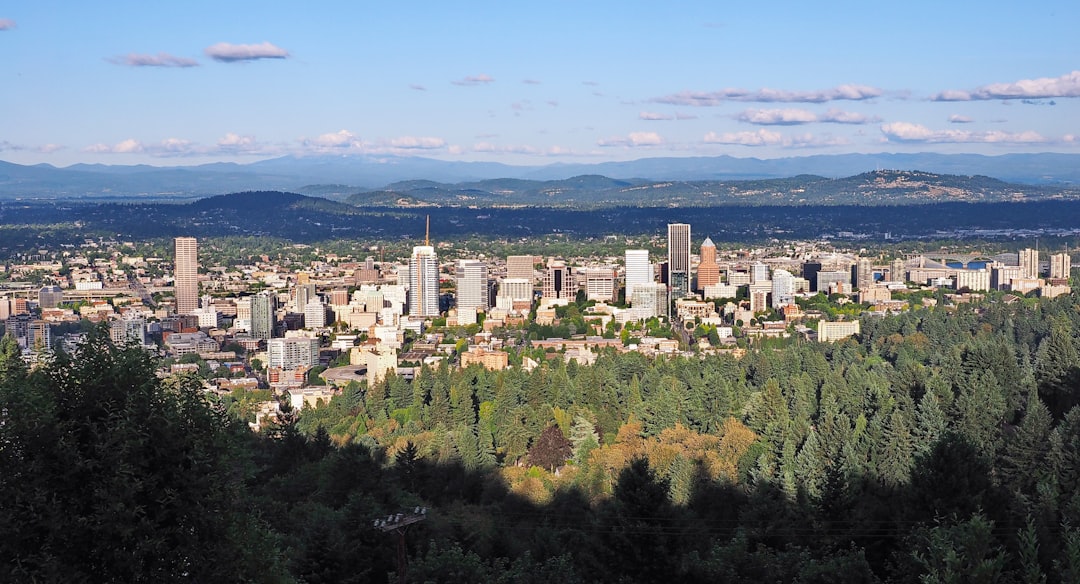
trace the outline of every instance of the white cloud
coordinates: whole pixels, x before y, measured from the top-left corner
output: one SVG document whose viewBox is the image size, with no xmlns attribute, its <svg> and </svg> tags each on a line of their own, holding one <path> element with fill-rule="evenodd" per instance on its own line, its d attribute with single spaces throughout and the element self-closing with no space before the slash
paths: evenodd
<svg viewBox="0 0 1080 584">
<path fill-rule="evenodd" d="M 205 54 L 215 60 L 228 63 L 266 59 L 284 59 L 290 56 L 289 52 L 268 42 L 256 44 L 234 44 L 222 42 L 212 45 L 204 50 Z"/>
<path fill-rule="evenodd" d="M 773 131 L 762 129 L 755 131 L 746 131 L 718 134 L 714 132 L 707 133 L 704 137 L 704 142 L 712 144 L 721 144 L 751 146 L 758 146 L 781 145 L 784 139 L 782 134 Z"/>
<path fill-rule="evenodd" d="M 312 139 L 305 138 L 301 139 L 301 143 L 307 146 L 318 148 L 345 148 L 355 146 L 359 146 L 360 142 L 355 135 L 348 131 L 343 129 L 335 133 L 330 133 L 324 134 Z"/>
<path fill-rule="evenodd" d="M 390 146 L 394 148 L 407 149 L 436 149 L 445 147 L 446 143 L 444 139 L 433 137 L 418 137 L 406 136 L 390 140 Z"/>
<path fill-rule="evenodd" d="M 947 90 L 934 95 L 931 99 L 935 101 L 951 101 L 1029 99 L 1073 97 L 1080 97 L 1080 69 L 1056 78 L 1049 78 L 1027 79 L 1009 83 L 998 83 L 983 86 L 970 91 L 960 90 Z"/>
<path fill-rule="evenodd" d="M 0 31 L 11 30 L 16 28 L 16 24 L 14 20 L 9 19 L 5 18 L 0 18 Z"/>
<path fill-rule="evenodd" d="M 53 143 L 49 143 L 41 146 L 36 149 L 38 152 L 47 154 L 59 151 L 65 149 L 65 146 Z"/>
<path fill-rule="evenodd" d="M 670 104 L 690 106 L 717 106 L 730 101 L 742 102 L 815 103 L 822 103 L 839 100 L 860 101 L 880 97 L 885 92 L 878 88 L 861 85 L 846 84 L 827 89 L 815 91 L 794 91 L 763 88 L 756 91 L 734 88 L 728 88 L 711 92 L 685 91 L 655 98 L 650 101 Z"/>
<path fill-rule="evenodd" d="M 905 122 L 895 122 L 882 125 L 881 130 L 887 140 L 897 142 L 934 143 L 975 143 L 998 144 L 1044 144 L 1054 142 L 1033 131 L 1027 131 L 1016 133 L 996 131 L 936 130 L 932 130 L 921 125 Z"/>
<path fill-rule="evenodd" d="M 749 109 L 738 114 L 734 117 L 739 121 L 759 125 L 796 125 L 816 122 L 818 118 L 813 112 L 801 109 Z"/>
<path fill-rule="evenodd" d="M 598 140 L 597 145 L 603 147 L 649 147 L 661 145 L 665 142 L 660 135 L 654 132 L 633 132 L 624 137 L 615 137 Z"/>
<path fill-rule="evenodd" d="M 721 133 L 709 132 L 704 136 L 703 141 L 708 144 L 738 145 L 751 147 L 774 146 L 788 148 L 807 148 L 833 146 L 849 144 L 846 139 L 829 136 L 819 136 L 808 133 L 790 136 L 766 129 L 760 129 L 756 131 L 748 131 Z"/>
<path fill-rule="evenodd" d="M 758 125 L 799 125 L 813 123 L 861 124 L 881 121 L 878 117 L 871 118 L 859 113 L 845 111 L 833 108 L 820 115 L 804 109 L 794 108 L 784 109 L 748 109 L 736 115 L 735 119 L 747 123 Z"/>
<path fill-rule="evenodd" d="M 956 124 L 961 124 L 972 123 L 974 120 L 970 117 L 957 114 L 949 115 L 948 122 Z"/>
<path fill-rule="evenodd" d="M 163 67 L 186 68 L 199 66 L 198 61 L 188 58 L 174 56 L 167 53 L 162 52 L 155 55 L 131 53 L 126 55 L 114 57 L 106 59 L 108 62 L 119 65 L 134 67 Z"/>
<path fill-rule="evenodd" d="M 819 121 L 828 123 L 847 124 L 857 125 L 862 124 L 876 123 L 882 120 L 876 116 L 868 116 L 859 113 L 844 111 L 833 108 L 831 108 L 819 117 Z"/>
<path fill-rule="evenodd" d="M 674 116 L 668 114 L 664 114 L 655 112 L 647 112 L 643 111 L 639 113 L 639 119 L 644 120 L 652 121 L 656 121 L 673 120 Z"/>
<path fill-rule="evenodd" d="M 478 74 L 480 75 L 468 76 L 462 79 L 451 81 L 452 84 L 462 86 L 475 86 L 487 84 L 494 82 L 495 79 L 485 74 Z"/>
<path fill-rule="evenodd" d="M 112 147 L 112 153 L 133 153 L 142 152 L 144 149 L 142 144 L 138 140 L 132 139 L 127 139 Z"/>
</svg>

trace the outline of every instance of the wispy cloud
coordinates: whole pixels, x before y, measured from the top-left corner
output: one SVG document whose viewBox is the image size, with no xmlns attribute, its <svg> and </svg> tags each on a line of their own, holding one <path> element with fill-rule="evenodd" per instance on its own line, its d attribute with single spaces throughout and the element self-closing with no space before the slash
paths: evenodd
<svg viewBox="0 0 1080 584">
<path fill-rule="evenodd" d="M 462 79 L 451 81 L 452 84 L 460 86 L 476 86 L 489 84 L 495 81 L 491 76 L 484 74 L 478 74 L 480 75 L 467 76 Z"/>
<path fill-rule="evenodd" d="M 427 89 L 425 86 L 418 84 L 410 84 L 409 87 L 410 89 L 418 91 L 427 91 Z"/>
<path fill-rule="evenodd" d="M 895 122 L 882 125 L 881 130 L 888 141 L 893 142 L 924 143 L 973 143 L 996 144 L 1045 144 L 1055 142 L 1033 131 L 1027 131 L 1015 133 L 1000 131 L 935 130 L 930 129 L 922 125 L 905 122 Z"/>
<path fill-rule="evenodd" d="M 974 122 L 973 118 L 966 116 L 957 114 L 953 114 L 948 117 L 948 122 L 956 124 L 965 124 Z"/>
<path fill-rule="evenodd" d="M 840 100 L 859 101 L 871 99 L 884 95 L 884 90 L 869 86 L 847 84 L 828 89 L 813 91 L 795 91 L 764 88 L 754 91 L 735 88 L 728 88 L 711 92 L 685 91 L 655 98 L 650 101 L 661 103 L 701 107 L 717 106 L 727 102 L 823 103 Z"/>
<path fill-rule="evenodd" d="M 735 145 L 753 147 L 774 146 L 788 148 L 806 148 L 844 145 L 848 143 L 847 139 L 828 136 L 817 136 L 810 133 L 792 136 L 782 134 L 771 130 L 761 129 L 755 131 L 747 131 L 723 133 L 708 132 L 702 140 L 707 144 Z"/>
<path fill-rule="evenodd" d="M 655 121 L 660 121 L 673 120 L 674 116 L 672 115 L 654 112 L 649 112 L 641 111 L 638 116 L 640 120 Z"/>
<path fill-rule="evenodd" d="M 118 65 L 134 67 L 162 67 L 185 68 L 199 66 L 199 62 L 193 59 L 183 57 L 179 57 L 163 52 L 154 55 L 134 53 L 130 53 L 126 55 L 107 58 L 108 62 Z"/>
<path fill-rule="evenodd" d="M 854 125 L 881 122 L 880 118 L 867 116 L 858 113 L 844 111 L 833 108 L 822 114 L 818 114 L 804 109 L 792 108 L 784 109 L 749 109 L 735 115 L 735 119 L 747 123 L 758 125 L 800 125 L 814 123 L 850 124 Z"/>
<path fill-rule="evenodd" d="M 15 144 L 5 140 L 0 140 L 0 151 L 19 151 L 24 150 L 24 147 Z"/>
<path fill-rule="evenodd" d="M 534 85 L 540 85 L 542 82 L 538 80 L 532 79 L 523 79 L 522 82 L 523 84 Z"/>
<path fill-rule="evenodd" d="M 204 51 L 206 55 L 215 60 L 227 63 L 250 61 L 264 59 L 284 59 L 290 56 L 289 52 L 269 42 L 265 42 L 257 44 L 234 44 L 223 42 L 208 46 Z"/>
<path fill-rule="evenodd" d="M 16 28 L 16 24 L 14 20 L 9 19 L 5 18 L 0 18 L 0 31 L 12 30 L 12 29 Z"/>
<path fill-rule="evenodd" d="M 37 147 L 36 151 L 41 153 L 48 154 L 62 150 L 66 149 L 66 147 L 59 144 L 50 143 Z"/>
<path fill-rule="evenodd" d="M 446 141 L 441 138 L 433 137 L 421 137 L 405 136 L 390 140 L 389 145 L 394 148 L 413 150 L 417 149 L 424 150 L 438 149 L 446 146 Z"/>
<path fill-rule="evenodd" d="M 931 99 L 935 101 L 954 101 L 1032 99 L 1072 97 L 1080 97 L 1080 70 L 1055 78 L 1047 78 L 1027 79 L 1009 83 L 999 83 L 987 85 L 971 90 L 946 90 L 934 95 Z"/>
<path fill-rule="evenodd" d="M 649 147 L 658 146 L 664 143 L 663 138 L 658 134 L 654 132 L 632 132 L 624 137 L 613 137 L 598 140 L 597 145 L 601 147 L 625 147 L 629 148 L 638 147 Z"/>
</svg>

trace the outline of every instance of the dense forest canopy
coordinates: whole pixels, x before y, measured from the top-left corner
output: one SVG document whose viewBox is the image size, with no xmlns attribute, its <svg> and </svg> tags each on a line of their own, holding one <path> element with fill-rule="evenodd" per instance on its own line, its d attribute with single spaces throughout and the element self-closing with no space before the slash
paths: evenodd
<svg viewBox="0 0 1080 584">
<path fill-rule="evenodd" d="M 1069 295 L 1053 300 L 964 304 L 863 319 L 861 335 L 835 344 L 798 343 L 733 355 L 649 360 L 639 354 L 607 352 L 587 367 L 554 355 L 534 369 L 423 368 L 412 382 L 393 376 L 371 388 L 356 384 L 320 408 L 306 408 L 256 436 L 230 420 L 247 415 L 233 397 L 211 402 L 181 380 L 159 381 L 150 357 L 94 337 L 79 353 L 28 372 L 8 346 L 0 365 L 0 580 L 385 582 L 395 570 L 395 538 L 373 528 L 371 520 L 424 505 L 428 516 L 408 532 L 409 582 L 1077 582 L 1080 560 L 1080 301 Z"/>
</svg>

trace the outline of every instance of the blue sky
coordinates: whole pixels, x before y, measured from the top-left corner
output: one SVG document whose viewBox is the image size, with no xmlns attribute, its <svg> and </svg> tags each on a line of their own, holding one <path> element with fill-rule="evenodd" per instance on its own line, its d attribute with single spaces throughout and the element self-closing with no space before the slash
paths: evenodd
<svg viewBox="0 0 1080 584">
<path fill-rule="evenodd" d="M 183 165 L 215 161 L 247 162 L 284 155 L 345 154 L 398 155 L 539 165 L 562 161 L 593 162 L 660 156 L 731 156 L 768 158 L 854 152 L 1080 152 L 1080 2 L 626 2 L 242 2 L 70 2 L 18 0 L 0 6 L 0 159 L 15 162 Z"/>
</svg>

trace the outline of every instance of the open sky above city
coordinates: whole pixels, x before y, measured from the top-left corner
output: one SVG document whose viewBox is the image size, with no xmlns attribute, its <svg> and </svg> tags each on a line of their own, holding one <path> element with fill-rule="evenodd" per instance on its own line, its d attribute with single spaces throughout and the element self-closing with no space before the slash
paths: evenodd
<svg viewBox="0 0 1080 584">
<path fill-rule="evenodd" d="M 284 155 L 349 154 L 421 156 L 441 159 L 534 165 L 676 156 L 780 157 L 838 153 L 923 152 L 1000 154 L 1019 152 L 1080 152 L 1080 4 L 1074 1 L 1014 2 L 561 2 L 319 2 L 315 3 L 217 2 L 67 2 L 17 0 L 0 6 L 0 159 L 18 163 L 184 165 L 218 161 L 247 162 Z"/>
</svg>

